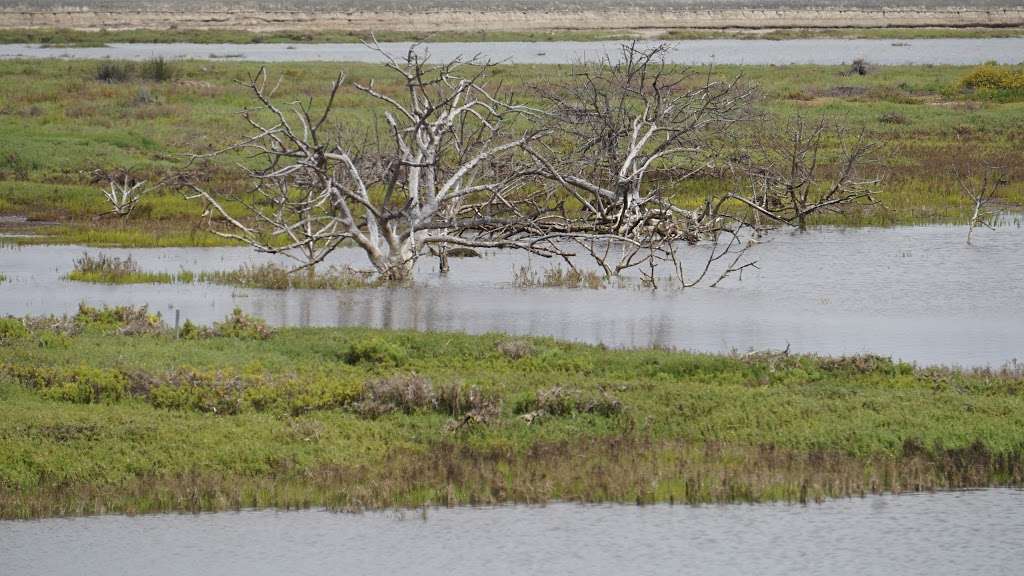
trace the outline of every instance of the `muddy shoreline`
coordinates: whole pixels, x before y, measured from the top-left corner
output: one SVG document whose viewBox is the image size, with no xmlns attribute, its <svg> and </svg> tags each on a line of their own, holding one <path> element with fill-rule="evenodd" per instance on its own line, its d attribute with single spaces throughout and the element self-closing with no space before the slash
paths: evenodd
<svg viewBox="0 0 1024 576">
<path fill-rule="evenodd" d="M 182 29 L 215 30 L 238 29 L 258 32 L 291 30 L 388 31 L 420 32 L 435 31 L 501 31 L 749 28 L 966 27 L 1024 27 L 1024 7 L 1002 8 L 868 9 L 800 9 L 642 10 L 638 9 L 481 11 L 459 10 L 427 10 L 416 13 L 393 11 L 334 11 L 180 10 L 0 9 L 0 28 L 62 28 L 80 30 Z"/>
</svg>

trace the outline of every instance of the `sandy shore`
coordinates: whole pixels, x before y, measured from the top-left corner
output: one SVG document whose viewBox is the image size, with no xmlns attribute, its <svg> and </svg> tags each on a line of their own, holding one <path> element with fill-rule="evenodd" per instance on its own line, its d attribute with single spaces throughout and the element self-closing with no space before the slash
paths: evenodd
<svg viewBox="0 0 1024 576">
<path fill-rule="evenodd" d="M 234 10 L 188 11 L 56 9 L 52 10 L 0 9 L 0 28 L 64 28 L 84 30 L 168 29 L 244 29 L 258 32 L 286 30 L 393 31 L 423 32 L 434 31 L 496 31 L 666 29 L 687 28 L 757 28 L 814 27 L 1024 26 L 1023 6 L 1018 8 L 906 9 L 881 10 L 869 9 L 821 9 L 665 10 L 658 11 L 619 9 L 576 11 L 550 11 L 541 9 L 520 11 L 476 11 L 442 10 L 416 13 L 383 11 L 319 12 Z"/>
</svg>

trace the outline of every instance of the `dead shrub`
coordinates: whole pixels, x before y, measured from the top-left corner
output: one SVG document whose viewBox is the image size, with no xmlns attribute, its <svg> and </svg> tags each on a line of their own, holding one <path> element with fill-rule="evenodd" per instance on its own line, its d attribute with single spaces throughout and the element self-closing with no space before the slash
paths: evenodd
<svg viewBox="0 0 1024 576">
<path fill-rule="evenodd" d="M 407 414 L 426 409 L 435 409 L 435 397 L 432 385 L 429 380 L 416 374 L 408 374 L 389 377 L 372 381 L 366 384 L 364 389 L 363 398 L 352 406 L 354 411 L 363 416 L 373 418 L 396 411 L 400 411 Z"/>
<path fill-rule="evenodd" d="M 356 413 L 365 417 L 373 418 L 394 412 L 409 414 L 421 411 L 432 411 L 452 416 L 462 423 L 452 425 L 457 429 L 471 423 L 484 424 L 491 422 L 500 416 L 501 408 L 500 400 L 476 387 L 465 388 L 457 383 L 446 386 L 434 386 L 427 378 L 414 374 L 392 376 L 367 383 L 364 387 L 362 399 L 351 406 Z"/>
<path fill-rule="evenodd" d="M 623 409 L 623 404 L 606 390 L 595 392 L 556 386 L 545 390 L 539 391 L 535 397 L 519 403 L 516 408 L 516 413 L 520 414 L 526 422 L 531 422 L 535 419 L 550 416 L 556 417 L 573 416 L 580 414 L 593 414 L 607 417 L 621 413 Z"/>
<path fill-rule="evenodd" d="M 534 347 L 530 341 L 522 339 L 503 340 L 497 344 L 497 351 L 509 359 L 516 360 L 531 356 L 534 352 Z"/>
</svg>

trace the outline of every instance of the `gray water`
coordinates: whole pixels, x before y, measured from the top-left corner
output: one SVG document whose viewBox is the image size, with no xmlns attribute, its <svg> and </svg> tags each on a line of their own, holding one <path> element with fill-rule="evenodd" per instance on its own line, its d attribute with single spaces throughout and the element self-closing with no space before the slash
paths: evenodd
<svg viewBox="0 0 1024 576">
<path fill-rule="evenodd" d="M 667 60 L 682 64 L 844 64 L 860 57 L 876 65 L 927 64 L 973 65 L 989 61 L 1012 64 L 1024 61 L 1024 38 L 990 38 L 986 39 L 927 39 L 900 41 L 871 39 L 855 40 L 833 39 L 765 40 L 723 39 L 673 42 Z M 113 59 L 142 60 L 157 57 L 172 59 L 226 59 L 267 62 L 338 61 L 357 62 L 382 62 L 379 54 L 360 44 L 111 44 L 105 47 L 53 48 L 22 44 L 0 45 L 0 59 L 24 58 Z M 479 55 L 483 59 L 523 64 L 562 64 L 605 58 L 608 54 L 617 55 L 621 41 L 597 41 L 593 42 L 506 42 L 430 43 L 425 45 L 436 60 L 446 60 L 461 56 Z M 382 43 L 383 48 L 394 54 L 406 54 L 410 43 Z M 640 42 L 640 46 L 654 46 L 657 42 Z"/>
<path fill-rule="evenodd" d="M 832 355 L 872 352 L 922 364 L 996 366 L 1024 357 L 1024 230 L 1014 226 L 977 231 L 974 245 L 965 245 L 965 227 L 949 226 L 846 229 L 827 228 L 807 233 L 776 233 L 748 252 L 759 266 L 714 288 L 645 290 L 637 287 L 613 287 L 601 290 L 549 288 L 518 289 L 512 286 L 513 268 L 527 263 L 539 272 L 552 265 L 550 261 L 512 252 L 486 253 L 484 258 L 454 260 L 450 275 L 437 274 L 435 260 L 421 259 L 414 287 L 349 290 L 260 290 L 198 284 L 106 286 L 61 280 L 86 248 L 75 246 L 0 247 L 0 271 L 10 279 L 0 285 L 0 315 L 73 314 L 79 303 L 148 305 L 173 322 L 175 308 L 185 318 L 204 324 L 222 319 L 236 306 L 267 319 L 272 325 L 361 326 L 439 331 L 490 332 L 547 336 L 619 347 L 659 346 L 713 352 L 777 349 Z M 135 258 L 146 271 L 229 270 L 245 263 L 273 260 L 244 248 L 130 249 L 92 249 L 88 252 Z M 354 248 L 338 251 L 330 262 L 366 267 L 366 260 Z"/>
<path fill-rule="evenodd" d="M 1024 525 L 1024 492 L 997 490 L 871 497 L 808 505 L 634 506 L 615 505 L 430 509 L 424 518 L 419 512 L 350 515 L 318 511 L 281 512 L 255 511 L 195 515 L 115 516 L 0 523 L 0 575 L 166 575 L 197 574 L 237 575 L 412 574 L 420 575 L 541 574 L 621 575 L 629 574 L 893 576 L 1016 575 L 1024 570 L 1021 548 Z"/>
</svg>

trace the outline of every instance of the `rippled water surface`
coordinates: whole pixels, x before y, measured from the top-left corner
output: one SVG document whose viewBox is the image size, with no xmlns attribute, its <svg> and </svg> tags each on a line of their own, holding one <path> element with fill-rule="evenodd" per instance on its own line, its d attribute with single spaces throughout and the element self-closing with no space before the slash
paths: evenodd
<svg viewBox="0 0 1024 576">
<path fill-rule="evenodd" d="M 417 512 L 350 515 L 318 511 L 285 512 L 257 511 L 195 515 L 118 516 L 0 523 L 0 573 L 15 575 L 160 575 L 205 574 L 232 575 L 413 574 L 421 575 L 544 574 L 619 575 L 628 574 L 893 576 L 1018 575 L 1024 567 L 1020 546 L 1024 524 L 1024 493 L 1010 490 L 983 491 L 872 497 L 807 505 L 654 506 L 650 507 L 554 505 L 541 508 L 521 507 L 431 509 L 424 515 Z"/>
<path fill-rule="evenodd" d="M 1024 38 L 984 38 L 980 39 L 924 39 L 900 41 L 871 39 L 854 40 L 836 39 L 752 40 L 718 39 L 673 42 L 666 59 L 674 63 L 697 64 L 843 64 L 861 57 L 874 64 L 944 64 L 969 65 L 992 61 L 1014 64 L 1024 61 Z M 272 62 L 330 61 L 381 62 L 381 56 L 361 44 L 112 44 L 103 47 L 53 48 L 22 44 L 0 45 L 0 58 L 66 58 L 83 59 L 106 58 L 141 60 L 156 57 L 198 59 L 226 59 Z M 603 58 L 610 53 L 617 54 L 621 41 L 597 41 L 593 42 L 499 42 L 431 43 L 426 45 L 433 57 L 440 60 L 469 55 L 522 64 L 562 64 Z M 409 43 L 382 43 L 389 52 L 403 54 L 409 49 Z M 641 42 L 640 46 L 654 46 L 656 42 Z"/>
<path fill-rule="evenodd" d="M 544 336 L 624 347 L 662 346 L 713 352 L 779 349 L 835 355 L 871 352 L 926 364 L 999 365 L 1024 355 L 1024 230 L 1010 226 L 978 232 L 973 247 L 964 244 L 965 228 L 950 225 L 852 230 L 827 229 L 803 234 L 778 233 L 749 251 L 760 267 L 715 288 L 651 291 L 638 288 L 578 289 L 521 289 L 512 287 L 513 268 L 528 262 L 539 271 L 551 265 L 548 261 L 508 252 L 486 254 L 484 258 L 455 260 L 447 278 L 435 272 L 435 261 L 422 260 L 414 287 L 332 291 L 243 289 L 199 284 L 105 286 L 62 280 L 84 248 L 72 246 L 0 247 L 0 271 L 10 279 L 0 285 L 0 314 L 72 314 L 82 301 L 92 304 L 147 304 L 171 321 L 177 308 L 185 318 L 204 324 L 221 319 L 236 305 L 277 325 L 365 326 L 479 333 L 494 331 Z M 243 248 L 108 250 L 108 255 L 131 256 L 149 271 L 232 270 L 242 263 L 270 259 Z M 366 266 L 357 250 L 341 250 L 332 262 Z"/>
</svg>

